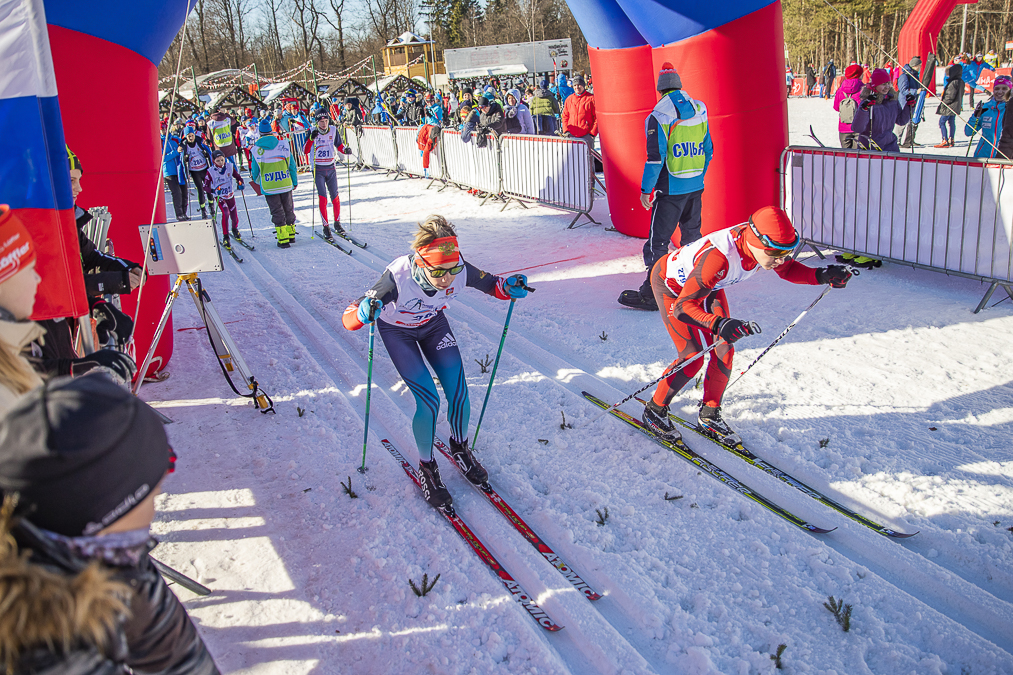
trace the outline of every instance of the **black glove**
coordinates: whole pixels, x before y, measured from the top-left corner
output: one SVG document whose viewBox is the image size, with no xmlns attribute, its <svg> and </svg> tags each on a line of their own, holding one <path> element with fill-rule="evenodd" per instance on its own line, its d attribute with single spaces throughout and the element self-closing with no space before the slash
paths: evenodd
<svg viewBox="0 0 1013 675">
<path fill-rule="evenodd" d="M 96 331 L 99 343 L 103 345 L 109 344 L 110 340 L 114 340 L 117 346 L 125 345 L 133 330 L 133 322 L 131 318 L 109 302 L 99 302 L 91 309 L 91 315 L 96 321 Z"/>
<path fill-rule="evenodd" d="M 876 104 L 876 100 L 875 96 L 870 96 L 870 97 L 863 99 L 860 107 L 864 111 L 868 111 L 872 106 Z"/>
<path fill-rule="evenodd" d="M 318 129 L 313 129 L 315 130 L 311 131 L 310 136 L 309 136 L 311 140 L 315 139 L 319 133 Z"/>
<path fill-rule="evenodd" d="M 346 146 L 343 146 L 341 152 L 346 155 L 350 155 L 352 154 L 352 150 Z"/>
<path fill-rule="evenodd" d="M 978 117 L 982 116 L 984 103 L 980 101 L 976 106 L 972 116 Z"/>
<path fill-rule="evenodd" d="M 910 94 L 906 96 L 906 102 L 908 106 L 914 106 L 915 104 L 917 99 L 917 95 L 911 94 Z"/>
<path fill-rule="evenodd" d="M 124 382 L 129 382 L 138 368 L 131 358 L 125 354 L 112 349 L 101 349 L 89 355 L 71 361 L 71 375 L 76 377 L 86 373 L 96 368 L 105 368 L 110 370 L 113 374 Z"/>
<path fill-rule="evenodd" d="M 732 318 L 720 318 L 715 326 L 714 333 L 724 339 L 727 343 L 732 344 L 741 338 L 755 333 L 760 331 L 754 329 L 751 323 Z"/>
<path fill-rule="evenodd" d="M 844 288 L 853 275 L 847 267 L 838 265 L 831 265 L 825 268 L 818 268 L 815 272 L 818 283 L 822 285 L 827 284 L 834 288 Z"/>
</svg>

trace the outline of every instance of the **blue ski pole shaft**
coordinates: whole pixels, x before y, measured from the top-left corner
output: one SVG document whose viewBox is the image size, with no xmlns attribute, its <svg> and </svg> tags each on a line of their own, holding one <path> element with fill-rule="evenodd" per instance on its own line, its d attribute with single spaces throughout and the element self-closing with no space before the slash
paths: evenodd
<svg viewBox="0 0 1013 675">
<path fill-rule="evenodd" d="M 472 443 L 472 448 L 474 448 L 476 443 L 479 430 L 484 416 L 491 392 L 507 334 L 512 313 L 516 299 L 511 299 L 506 318 L 500 342 L 489 383 L 474 436 Z"/>
<path fill-rule="evenodd" d="M 367 381 L 366 404 L 364 426 L 363 449 L 362 464 L 358 471 L 365 474 L 366 468 L 366 451 L 367 447 L 371 396 L 371 386 L 374 355 L 374 346 L 376 319 L 370 323 L 369 334 L 368 365 L 367 370 Z"/>
</svg>

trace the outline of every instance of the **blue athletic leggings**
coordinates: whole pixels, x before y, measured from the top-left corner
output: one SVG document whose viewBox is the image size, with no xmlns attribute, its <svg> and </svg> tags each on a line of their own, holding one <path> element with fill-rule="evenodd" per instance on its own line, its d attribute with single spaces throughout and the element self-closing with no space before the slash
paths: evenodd
<svg viewBox="0 0 1013 675">
<path fill-rule="evenodd" d="M 377 324 L 380 336 L 395 367 L 415 397 L 417 406 L 413 422 L 413 430 L 420 458 L 425 461 L 431 461 L 434 436 L 440 401 L 434 381 L 426 366 L 426 360 L 431 365 L 439 380 L 449 404 L 448 420 L 454 439 L 466 440 L 470 414 L 470 407 L 466 379 L 459 347 L 443 311 L 419 328 L 398 327 L 378 319 Z"/>
</svg>

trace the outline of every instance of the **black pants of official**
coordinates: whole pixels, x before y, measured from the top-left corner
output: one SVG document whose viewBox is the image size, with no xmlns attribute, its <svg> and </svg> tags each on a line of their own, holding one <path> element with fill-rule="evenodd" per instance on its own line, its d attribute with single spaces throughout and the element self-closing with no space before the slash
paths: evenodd
<svg viewBox="0 0 1013 675">
<path fill-rule="evenodd" d="M 668 245 L 677 227 L 680 229 L 680 245 L 684 246 L 701 238 L 701 210 L 703 189 L 692 193 L 676 195 L 657 194 L 653 205 L 650 232 L 643 248 L 644 263 L 647 269 L 647 277 L 641 287 L 641 294 L 645 297 L 651 297 L 653 293 L 651 289 L 650 272 L 655 262 L 668 253 Z"/>
</svg>

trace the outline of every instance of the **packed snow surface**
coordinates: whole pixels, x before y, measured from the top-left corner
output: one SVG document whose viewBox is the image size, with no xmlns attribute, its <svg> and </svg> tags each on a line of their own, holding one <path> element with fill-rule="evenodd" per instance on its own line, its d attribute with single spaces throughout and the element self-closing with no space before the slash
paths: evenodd
<svg viewBox="0 0 1013 675">
<path fill-rule="evenodd" d="M 611 417 L 588 423 L 600 412 L 579 395 L 584 389 L 612 402 L 657 377 L 676 354 L 657 314 L 620 307 L 615 298 L 643 280 L 642 242 L 591 224 L 567 231 L 570 214 L 544 207 L 486 204 L 466 192 L 366 170 L 342 175 L 343 220 L 370 246 L 347 256 L 320 240 L 316 199 L 306 176 L 296 192 L 299 238 L 290 250 L 277 249 L 264 200 L 248 194 L 256 252 L 236 247 L 243 265 L 225 256 L 225 271 L 201 277 L 248 364 L 277 406 L 277 415 L 262 415 L 229 391 L 198 315 L 185 294 L 175 305 L 170 380 L 144 386 L 140 394 L 173 420 L 167 431 L 180 459 L 158 502 L 156 557 L 214 590 L 205 598 L 175 586 L 224 672 L 253 674 L 602 673 L 748 674 L 777 672 L 773 656 L 781 644 L 784 673 L 985 675 L 1013 672 L 1013 306 L 1008 299 L 973 315 L 985 287 L 976 282 L 889 264 L 830 292 L 724 399 L 724 415 L 757 455 L 865 516 L 915 537 L 901 541 L 884 538 L 687 431 L 690 447 L 769 499 L 832 533 L 809 535 Z M 536 292 L 517 302 L 477 446 L 495 488 L 558 555 L 604 598 L 592 604 L 537 552 L 445 459 L 440 464 L 459 513 L 509 572 L 563 630 L 550 634 L 538 626 L 445 520 L 427 504 L 379 440 L 390 439 L 413 464 L 418 460 L 411 431 L 414 400 L 376 339 L 365 477 L 355 471 L 362 461 L 368 332 L 343 330 L 341 312 L 372 285 L 388 262 L 405 252 L 416 223 L 432 212 L 445 215 L 457 226 L 465 259 L 492 273 L 524 270 Z M 762 273 L 728 290 L 733 316 L 759 322 L 766 332 L 738 342 L 737 373 L 821 292 Z M 508 304 L 469 289 L 448 311 L 469 375 L 473 433 L 489 379 L 477 363 L 496 356 Z M 802 143 L 811 123 L 826 143 L 836 145 L 836 118 L 827 101 L 791 101 L 791 142 Z M 693 420 L 701 391 L 690 386 L 672 408 Z M 846 633 L 825 605 L 830 595 L 853 607 Z M 425 575 L 440 578 L 426 598 L 410 590 Z M 600 197 L 592 215 L 608 226 L 607 203 Z M 808 252 L 802 262 L 825 265 Z M 639 418 L 636 402 L 623 408 Z"/>
</svg>

